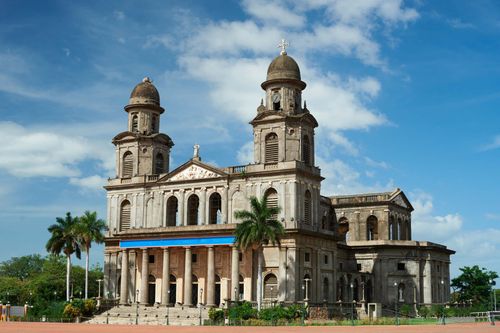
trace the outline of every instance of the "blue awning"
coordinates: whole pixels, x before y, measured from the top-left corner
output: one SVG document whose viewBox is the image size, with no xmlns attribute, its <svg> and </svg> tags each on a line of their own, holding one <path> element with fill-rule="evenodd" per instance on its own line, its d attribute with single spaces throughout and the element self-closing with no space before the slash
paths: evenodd
<svg viewBox="0 0 500 333">
<path fill-rule="evenodd" d="M 163 239 L 151 239 L 129 240 L 120 240 L 120 248 L 136 248 L 169 247 L 198 246 L 217 245 L 230 245 L 234 244 L 235 238 L 234 236 L 216 236 L 212 237 L 173 238 Z"/>
</svg>

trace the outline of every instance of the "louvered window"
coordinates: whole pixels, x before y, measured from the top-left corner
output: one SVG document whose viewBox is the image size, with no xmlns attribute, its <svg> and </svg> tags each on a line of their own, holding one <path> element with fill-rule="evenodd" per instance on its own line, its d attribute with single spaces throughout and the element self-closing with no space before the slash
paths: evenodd
<svg viewBox="0 0 500 333">
<path fill-rule="evenodd" d="M 131 219 L 131 207 L 130 202 L 126 200 L 122 203 L 121 207 L 120 216 L 120 231 L 130 229 Z"/>
<path fill-rule="evenodd" d="M 311 224 L 311 194 L 308 190 L 305 192 L 304 205 L 304 222 L 307 224 Z"/>
<path fill-rule="evenodd" d="M 271 188 L 267 190 L 265 195 L 267 200 L 267 207 L 271 208 L 272 207 L 278 207 L 278 195 L 275 189 Z M 277 219 L 278 216 L 273 214 L 272 219 Z"/>
<path fill-rule="evenodd" d="M 269 274 L 265 277 L 264 282 L 264 298 L 267 299 L 276 299 L 278 295 L 278 284 L 277 277 L 273 274 Z"/>
<path fill-rule="evenodd" d="M 310 165 L 311 163 L 311 147 L 310 142 L 308 136 L 304 136 L 303 138 L 302 147 L 302 158 L 304 162 L 306 165 Z"/>
<path fill-rule="evenodd" d="M 122 177 L 124 178 L 128 178 L 132 177 L 133 173 L 133 155 L 132 153 L 128 151 L 123 155 L 122 168 Z"/>
<path fill-rule="evenodd" d="M 279 152 L 279 144 L 278 137 L 275 133 L 271 133 L 266 136 L 265 143 L 265 162 L 268 163 L 278 162 Z"/>
<path fill-rule="evenodd" d="M 138 130 L 138 117 L 137 115 L 133 115 L 132 120 L 132 132 L 137 132 Z"/>
<path fill-rule="evenodd" d="M 155 174 L 160 174 L 164 172 L 164 159 L 163 154 L 159 153 L 156 155 L 155 164 Z"/>
</svg>

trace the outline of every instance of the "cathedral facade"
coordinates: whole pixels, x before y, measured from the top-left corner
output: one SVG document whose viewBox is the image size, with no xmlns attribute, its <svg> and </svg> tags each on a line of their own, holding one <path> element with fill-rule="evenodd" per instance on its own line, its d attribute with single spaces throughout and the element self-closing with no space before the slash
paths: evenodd
<svg viewBox="0 0 500 333">
<path fill-rule="evenodd" d="M 235 247 L 233 233 L 238 222 L 234 217 L 234 211 L 250 208 L 249 198 L 266 196 L 269 205 L 282 207 L 278 217 L 286 231 L 280 246 L 264 247 L 263 301 L 278 302 L 340 303 L 356 301 L 361 307 L 371 302 L 390 306 L 395 303 L 418 304 L 444 303 L 449 300 L 450 256 L 455 252 L 442 245 L 411 239 L 411 203 L 399 188 L 391 192 L 341 196 L 326 196 L 321 194 L 322 171 L 315 165 L 315 132 L 318 122 L 302 101 L 302 93 L 306 86 L 301 77 L 298 64 L 284 51 L 269 64 L 266 80 L 260 85 L 266 94 L 250 123 L 253 127 L 254 162 L 247 165 L 220 168 L 203 163 L 200 157 L 199 146 L 195 145 L 192 158 L 174 170 L 170 170 L 169 155 L 175 144 L 169 136 L 158 131 L 163 112 L 158 91 L 147 77 L 135 87 L 125 108 L 128 118 L 127 130 L 115 136 L 113 142 L 116 148 L 116 177 L 109 179 L 107 186 L 107 218 L 109 229 L 105 242 L 105 297 L 117 299 L 123 305 L 135 303 L 177 306 L 222 306 L 229 300 L 256 301 L 257 259 L 253 250 L 242 252 Z"/>
</svg>

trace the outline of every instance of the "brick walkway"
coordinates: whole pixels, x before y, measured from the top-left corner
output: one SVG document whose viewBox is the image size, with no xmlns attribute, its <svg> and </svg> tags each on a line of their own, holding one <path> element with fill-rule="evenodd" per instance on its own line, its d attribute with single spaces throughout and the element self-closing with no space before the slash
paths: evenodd
<svg viewBox="0 0 500 333">
<path fill-rule="evenodd" d="M 309 333 L 309 332 L 316 333 L 344 332 L 353 333 L 367 332 L 372 333 L 398 332 L 411 333 L 439 333 L 443 332 L 464 333 L 481 333 L 500 332 L 500 323 L 496 326 L 492 326 L 488 323 L 475 323 L 442 325 L 380 326 L 363 326 L 351 327 L 347 326 L 337 327 L 241 327 L 206 327 L 152 326 L 139 326 L 105 325 L 73 324 L 41 323 L 20 323 L 12 322 L 8 323 L 4 322 L 0 324 L 0 333 L 114 333 L 147 333 L 151 332 L 198 333 L 217 333 L 221 332 L 256 333 L 276 332 Z"/>
</svg>

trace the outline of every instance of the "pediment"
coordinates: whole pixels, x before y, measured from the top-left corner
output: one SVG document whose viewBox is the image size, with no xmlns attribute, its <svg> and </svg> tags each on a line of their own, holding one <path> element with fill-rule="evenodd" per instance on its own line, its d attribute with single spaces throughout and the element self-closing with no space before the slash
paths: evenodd
<svg viewBox="0 0 500 333">
<path fill-rule="evenodd" d="M 168 175 L 164 177 L 164 181 L 169 182 L 204 179 L 208 179 L 224 177 L 225 173 L 218 169 L 200 162 L 195 161 L 191 160 L 178 168 Z"/>
<path fill-rule="evenodd" d="M 394 194 L 390 200 L 393 203 L 399 206 L 412 211 L 415 209 L 413 207 L 406 196 L 401 190 L 397 190 L 396 194 L 395 192 Z"/>
</svg>

